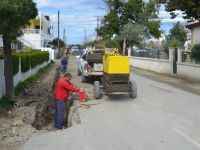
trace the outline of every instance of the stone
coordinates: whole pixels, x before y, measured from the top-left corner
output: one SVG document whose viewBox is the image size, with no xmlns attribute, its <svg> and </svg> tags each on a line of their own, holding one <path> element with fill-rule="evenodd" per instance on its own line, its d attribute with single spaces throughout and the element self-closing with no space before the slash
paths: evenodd
<svg viewBox="0 0 200 150">
<path fill-rule="evenodd" d="M 24 123 L 21 118 L 15 118 L 17 119 L 13 120 L 12 126 L 16 127 L 14 126 L 20 126 L 24 124 Z"/>
</svg>

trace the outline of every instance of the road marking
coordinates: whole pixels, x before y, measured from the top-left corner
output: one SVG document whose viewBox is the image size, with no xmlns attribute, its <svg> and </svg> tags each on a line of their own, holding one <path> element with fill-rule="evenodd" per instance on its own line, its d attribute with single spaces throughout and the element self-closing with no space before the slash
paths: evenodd
<svg viewBox="0 0 200 150">
<path fill-rule="evenodd" d="M 174 127 L 171 127 L 171 128 L 183 137 L 191 143 L 197 147 L 200 148 L 200 143 L 198 143 L 198 142 L 194 140 L 190 137 L 181 131 Z"/>
</svg>

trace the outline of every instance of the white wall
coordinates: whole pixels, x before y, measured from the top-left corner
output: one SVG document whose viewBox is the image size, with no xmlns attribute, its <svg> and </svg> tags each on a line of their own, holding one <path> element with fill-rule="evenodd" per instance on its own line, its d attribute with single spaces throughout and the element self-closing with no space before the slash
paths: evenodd
<svg viewBox="0 0 200 150">
<path fill-rule="evenodd" d="M 31 69 L 28 71 L 24 73 L 21 72 L 21 65 L 19 62 L 19 72 L 13 77 L 14 79 L 14 86 L 16 86 L 20 81 L 24 81 L 25 80 L 34 74 L 36 74 L 39 69 L 42 68 L 48 64 L 48 62 L 44 62 L 43 64 L 39 65 L 32 69 Z M 0 59 L 0 100 L 5 94 L 5 85 L 4 70 L 4 60 Z"/>
<path fill-rule="evenodd" d="M 42 68 L 48 64 L 48 62 L 44 62 L 43 64 L 39 65 L 32 69 L 31 69 L 28 71 L 24 73 L 20 71 L 14 76 L 14 86 L 18 86 L 17 85 L 20 81 L 24 81 L 25 80 L 31 76 L 37 73 L 37 71 L 41 68 Z M 18 69 L 21 70 L 21 67 Z"/>
<path fill-rule="evenodd" d="M 170 74 L 170 62 L 169 60 L 157 59 L 146 58 L 138 57 L 130 57 L 130 65 L 134 67 L 155 72 L 167 74 Z"/>
<path fill-rule="evenodd" d="M 41 47 L 42 46 L 41 43 L 42 45 L 41 40 L 41 36 L 42 35 L 38 34 L 24 33 L 22 37 L 24 39 L 29 42 L 32 46 L 32 48 Z"/>
<path fill-rule="evenodd" d="M 177 63 L 177 73 L 179 77 L 184 78 L 191 81 L 199 81 L 200 83 L 200 64 L 183 63 L 182 63 Z"/>
<path fill-rule="evenodd" d="M 0 98 L 2 98 L 5 94 L 5 84 L 4 71 L 4 60 L 0 59 Z"/>
<path fill-rule="evenodd" d="M 192 43 L 193 45 L 196 44 L 200 43 L 200 26 L 198 27 L 196 27 L 192 29 Z"/>
<path fill-rule="evenodd" d="M 3 40 L 1 34 L 0 36 L 0 48 L 4 47 L 3 46 Z"/>
<path fill-rule="evenodd" d="M 55 58 L 55 50 L 51 48 L 48 48 L 40 47 L 36 49 L 40 49 L 42 51 L 48 51 L 49 53 L 49 61 L 54 60 L 55 60 L 56 56 Z"/>
</svg>

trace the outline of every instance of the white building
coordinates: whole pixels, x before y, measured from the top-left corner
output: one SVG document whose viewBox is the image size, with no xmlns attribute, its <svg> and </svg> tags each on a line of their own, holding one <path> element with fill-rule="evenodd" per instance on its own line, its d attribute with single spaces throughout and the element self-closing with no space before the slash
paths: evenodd
<svg viewBox="0 0 200 150">
<path fill-rule="evenodd" d="M 200 22 L 198 21 L 195 22 L 190 24 L 186 26 L 187 28 L 191 30 L 191 45 L 194 45 L 200 43 Z"/>
<path fill-rule="evenodd" d="M 49 16 L 45 16 L 41 13 L 39 13 L 39 14 L 35 19 L 31 20 L 30 19 L 30 24 L 26 26 L 26 28 L 21 31 L 23 31 L 23 35 L 22 36 L 17 38 L 23 45 L 28 47 L 35 48 L 47 47 L 49 41 L 50 42 L 52 40 L 52 36 L 53 36 L 51 32 L 52 28 L 51 26 L 51 22 Z M 0 50 L 3 46 L 3 43 L 1 35 L 0 38 Z"/>
<path fill-rule="evenodd" d="M 52 27 L 51 26 L 51 22 L 49 16 L 45 16 L 41 13 L 39 13 L 39 14 L 35 19 L 30 21 L 30 25 L 27 25 L 26 29 L 24 29 L 22 30 L 24 34 L 20 37 L 17 39 L 20 41 L 26 46 L 33 48 L 36 48 L 47 47 L 48 43 L 52 40 L 52 35 L 51 31 Z"/>
</svg>

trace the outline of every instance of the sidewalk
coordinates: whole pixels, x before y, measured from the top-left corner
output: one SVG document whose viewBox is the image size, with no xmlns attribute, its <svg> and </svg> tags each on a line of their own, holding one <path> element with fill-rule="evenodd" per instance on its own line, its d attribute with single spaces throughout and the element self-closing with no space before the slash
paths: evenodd
<svg viewBox="0 0 200 150">
<path fill-rule="evenodd" d="M 131 68 L 134 73 L 141 76 L 151 79 L 156 81 L 165 83 L 172 86 L 180 89 L 184 91 L 185 91 L 198 95 L 200 95 L 200 82 L 198 83 L 199 82 L 194 82 L 178 78 L 177 76 L 173 76 L 162 74 L 157 73 L 153 72 L 140 69 L 136 68 Z"/>
</svg>

